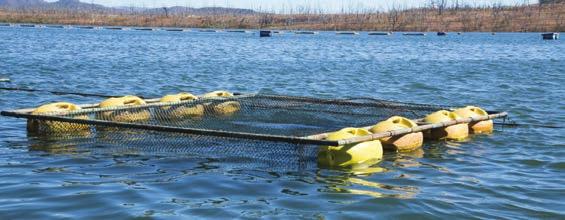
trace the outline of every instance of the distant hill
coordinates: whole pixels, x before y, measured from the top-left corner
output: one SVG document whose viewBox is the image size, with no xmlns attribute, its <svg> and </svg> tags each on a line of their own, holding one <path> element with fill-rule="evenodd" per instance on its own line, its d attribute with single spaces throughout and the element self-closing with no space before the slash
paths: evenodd
<svg viewBox="0 0 565 220">
<path fill-rule="evenodd" d="M 154 14 L 160 14 L 177 15 L 181 14 L 200 15 L 223 14 L 231 14 L 244 15 L 255 14 L 255 11 L 248 9 L 229 8 L 217 7 L 207 7 L 201 8 L 181 7 L 179 6 L 163 8 L 140 8 L 122 7 L 116 8 L 110 7 L 106 7 L 102 5 L 81 2 L 80 0 L 60 0 L 56 2 L 47 2 L 43 0 L 0 0 L 0 8 L 15 9 L 34 9 L 39 10 L 43 9 L 48 10 L 65 10 L 97 12 L 121 12 L 125 13 L 130 12 Z"/>
<path fill-rule="evenodd" d="M 101 5 L 95 4 L 84 3 L 77 0 L 60 0 L 56 2 L 47 2 L 43 0 L 0 0 L 0 8 L 17 9 L 47 9 L 51 10 L 55 9 L 70 10 L 74 10 L 81 11 L 85 10 L 92 11 L 99 11 L 110 10 L 112 9 Z"/>
<path fill-rule="evenodd" d="M 48 3 L 42 0 L 0 0 L 0 7 L 9 8 L 23 7 L 36 6 L 40 6 L 48 4 Z"/>
</svg>

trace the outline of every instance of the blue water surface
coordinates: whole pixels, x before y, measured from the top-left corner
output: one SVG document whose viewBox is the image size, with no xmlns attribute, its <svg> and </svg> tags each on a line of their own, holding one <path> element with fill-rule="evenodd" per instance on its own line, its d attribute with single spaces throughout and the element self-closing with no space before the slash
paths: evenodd
<svg viewBox="0 0 565 220">
<path fill-rule="evenodd" d="M 189 146 L 181 153 L 167 153 L 167 146 L 151 146 L 153 150 L 129 152 L 90 148 L 78 151 L 52 150 L 34 147 L 26 135 L 26 120 L 0 117 L 0 219 L 91 218 L 249 218 L 365 219 L 382 218 L 415 219 L 475 218 L 518 219 L 544 218 L 565 219 L 565 130 L 561 128 L 527 127 L 497 127 L 494 134 L 474 137 L 468 142 L 427 142 L 421 151 L 410 153 L 385 153 L 385 160 L 373 167 L 383 172 L 369 173 L 311 167 L 296 170 L 290 158 L 279 158 L 268 166 L 254 166 L 255 161 L 239 156 L 218 158 L 208 155 L 192 155 Z M 466 33 L 441 37 L 430 34 L 426 36 L 369 36 L 364 33 L 357 36 L 342 36 L 329 32 L 312 35 L 283 34 L 261 39 L 256 34 L 62 29 L 0 27 L 0 76 L 10 78 L 12 82 L 0 82 L 0 86 L 119 95 L 134 94 L 152 97 L 183 91 L 199 94 L 220 89 L 248 93 L 262 92 L 331 98 L 360 96 L 411 102 L 450 105 L 477 105 L 490 109 L 508 111 L 511 119 L 520 123 L 561 126 L 565 125 L 565 44 L 563 40 L 543 41 L 538 33 Z M 82 103 L 98 103 L 101 98 L 6 91 L 0 91 L 0 110 L 32 107 L 55 101 Z"/>
</svg>

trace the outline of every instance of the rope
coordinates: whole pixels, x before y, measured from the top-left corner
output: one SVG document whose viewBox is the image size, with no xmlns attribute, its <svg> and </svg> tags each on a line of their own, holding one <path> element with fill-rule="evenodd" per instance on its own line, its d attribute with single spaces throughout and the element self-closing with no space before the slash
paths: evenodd
<svg viewBox="0 0 565 220">
<path fill-rule="evenodd" d="M 533 124 L 529 123 L 518 123 L 511 121 L 509 122 L 496 122 L 493 124 L 498 125 L 499 125 L 511 127 L 536 127 L 547 128 L 560 129 L 565 128 L 565 127 L 561 126 L 551 125 Z"/>
<path fill-rule="evenodd" d="M 87 97 L 96 97 L 109 98 L 120 97 L 122 96 L 106 95 L 104 94 L 86 93 L 73 92 L 57 91 L 44 90 L 36 89 L 19 88 L 15 87 L 0 87 L 0 90 L 11 91 L 33 92 L 40 92 L 51 93 L 57 95 L 75 95 Z M 143 96 L 139 96 L 140 98 L 145 99 Z"/>
</svg>

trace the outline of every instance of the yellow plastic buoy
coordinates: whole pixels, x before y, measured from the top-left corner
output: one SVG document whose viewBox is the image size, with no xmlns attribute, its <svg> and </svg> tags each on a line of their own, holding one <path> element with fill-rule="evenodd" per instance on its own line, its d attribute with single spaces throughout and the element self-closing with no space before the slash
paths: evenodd
<svg viewBox="0 0 565 220">
<path fill-rule="evenodd" d="M 207 105 L 211 110 L 217 114 L 224 115 L 230 115 L 234 113 L 239 111 L 241 109 L 241 105 L 239 102 L 233 101 L 230 101 L 222 103 L 219 104 Z M 206 94 L 201 97 L 205 98 L 224 97 L 230 97 L 234 96 L 233 93 L 226 91 L 215 91 Z"/>
<path fill-rule="evenodd" d="M 218 90 L 220 91 L 214 91 L 206 94 L 201 97 L 205 98 L 220 97 L 230 97 L 234 96 L 233 93 L 226 91 Z"/>
<path fill-rule="evenodd" d="M 165 106 L 161 108 L 166 112 L 168 116 L 175 118 L 196 117 L 200 117 L 204 115 L 204 106 L 200 104 L 193 105 L 187 104 L 188 105 L 174 106 Z M 178 93 L 180 94 L 168 95 L 165 96 L 160 99 L 161 103 L 177 102 L 193 100 L 197 100 L 198 97 L 189 93 Z"/>
<path fill-rule="evenodd" d="M 442 139 L 461 140 L 467 138 L 469 133 L 468 128 L 467 122 L 462 124 L 458 124 L 446 127 L 447 128 L 440 128 L 432 129 L 424 134 L 425 136 L 432 139 Z M 450 121 L 458 119 L 461 119 L 461 117 L 455 113 L 444 110 L 441 110 L 428 115 L 425 117 L 424 121 L 428 123 L 438 123 Z"/>
<path fill-rule="evenodd" d="M 89 130 L 89 125 L 71 123 L 65 122 L 47 121 L 30 119 L 27 124 L 27 128 L 28 132 L 35 133 L 61 133 L 77 131 L 84 131 Z M 55 103 L 43 105 L 34 110 L 31 114 L 34 115 L 54 115 L 63 113 L 67 113 L 72 111 L 81 110 L 81 108 L 74 104 L 66 102 L 59 102 Z M 88 119 L 87 115 L 73 117 L 79 119 Z"/>
<path fill-rule="evenodd" d="M 353 167 L 362 166 L 368 163 L 373 164 L 381 160 L 383 155 L 382 143 L 378 140 L 355 144 L 336 146 L 326 146 L 320 147 L 318 154 L 318 164 L 322 166 L 333 167 Z M 363 136 L 371 134 L 368 130 L 360 128 L 345 128 L 331 134 L 325 139 L 330 140 L 340 140 L 359 136 Z"/>
<path fill-rule="evenodd" d="M 102 112 L 101 116 L 106 120 L 110 120 L 122 122 L 129 122 L 142 121 L 149 120 L 150 114 L 148 110 L 144 109 L 133 109 L 131 110 L 125 109 L 121 110 L 109 111 Z M 101 108 L 106 108 L 126 106 L 137 106 L 147 104 L 144 100 L 136 96 L 125 96 L 118 98 L 110 98 L 100 103 L 99 106 Z"/>
<path fill-rule="evenodd" d="M 380 139 L 383 145 L 384 149 L 400 151 L 412 151 L 422 146 L 423 142 L 423 136 L 422 132 L 418 132 L 397 136 Z M 378 133 L 396 130 L 402 129 L 411 128 L 418 126 L 416 123 L 409 119 L 402 117 L 398 116 L 394 116 L 384 121 L 380 122 L 371 128 L 370 131 L 374 133 Z"/>
<path fill-rule="evenodd" d="M 491 133 L 493 130 L 493 124 L 494 124 L 492 120 L 485 120 L 487 121 L 470 122 L 469 125 L 470 132 L 477 134 L 484 133 Z M 464 108 L 456 109 L 454 112 L 464 118 L 482 116 L 488 116 L 488 113 L 484 110 L 478 107 L 472 106 L 468 106 Z"/>
</svg>

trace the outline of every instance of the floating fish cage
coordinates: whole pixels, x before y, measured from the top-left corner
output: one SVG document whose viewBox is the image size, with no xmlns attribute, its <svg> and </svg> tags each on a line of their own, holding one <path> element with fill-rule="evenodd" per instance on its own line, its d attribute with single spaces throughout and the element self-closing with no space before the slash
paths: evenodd
<svg viewBox="0 0 565 220">
<path fill-rule="evenodd" d="M 262 30 L 259 32 L 259 36 L 262 37 L 271 37 L 272 35 L 272 31 L 266 30 Z"/>
<path fill-rule="evenodd" d="M 424 36 L 427 34 L 425 33 L 405 33 L 402 35 L 407 36 Z"/>
<path fill-rule="evenodd" d="M 392 35 L 392 32 L 371 32 L 369 33 L 368 34 L 368 35 L 375 36 L 385 36 Z"/>
<path fill-rule="evenodd" d="M 319 34 L 319 32 L 313 31 L 296 31 L 293 33 L 303 35 L 314 35 Z"/>
<path fill-rule="evenodd" d="M 472 114 L 479 108 L 471 107 L 457 109 L 453 107 L 397 102 L 368 98 L 331 99 L 263 94 L 233 94 L 226 92 L 215 92 L 197 97 L 187 93 L 166 96 L 160 99 L 143 100 L 133 96 L 109 99 L 98 104 L 74 105 L 70 103 L 56 103 L 37 108 L 3 111 L 1 115 L 28 119 L 28 133 L 38 136 L 64 137 L 61 141 L 75 141 L 99 146 L 116 147 L 129 146 L 131 150 L 141 146 L 167 146 L 171 149 L 208 153 L 261 154 L 267 158 L 281 157 L 277 153 L 283 151 L 291 157 L 302 161 L 306 158 L 317 158 L 318 164 L 331 167 L 349 167 L 374 162 L 382 158 L 383 148 L 401 151 L 403 146 L 413 150 L 421 146 L 423 138 L 448 138 L 459 129 L 466 134 L 454 138 L 466 137 L 468 131 L 489 121 L 492 127 L 492 119 L 506 117 L 506 112 L 483 112 L 483 114 Z M 445 118 L 437 120 L 438 116 Z"/>
<path fill-rule="evenodd" d="M 127 30 L 127 28 L 123 27 L 104 27 L 104 29 L 109 30 Z"/>
<path fill-rule="evenodd" d="M 38 25 L 30 24 L 21 24 L 18 26 L 26 28 L 31 28 L 40 27 Z"/>
<path fill-rule="evenodd" d="M 187 30 L 180 28 L 168 28 L 163 30 L 166 30 L 164 31 L 175 32 L 183 32 Z"/>
<path fill-rule="evenodd" d="M 141 31 L 154 31 L 157 29 L 151 28 L 134 28 L 134 30 Z"/>
<path fill-rule="evenodd" d="M 357 32 L 344 31 L 340 32 L 336 32 L 336 35 L 359 35 L 359 33 Z"/>
<path fill-rule="evenodd" d="M 540 34 L 542 35 L 542 39 L 547 40 L 555 40 L 559 39 L 559 33 L 542 33 L 544 34 Z"/>
</svg>

